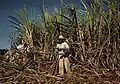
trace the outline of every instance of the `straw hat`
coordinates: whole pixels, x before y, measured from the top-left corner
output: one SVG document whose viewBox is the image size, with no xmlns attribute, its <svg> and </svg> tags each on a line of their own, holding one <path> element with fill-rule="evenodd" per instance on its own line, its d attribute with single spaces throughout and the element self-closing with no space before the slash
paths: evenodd
<svg viewBox="0 0 120 84">
<path fill-rule="evenodd" d="M 58 39 L 65 40 L 65 39 L 61 34 Z"/>
</svg>

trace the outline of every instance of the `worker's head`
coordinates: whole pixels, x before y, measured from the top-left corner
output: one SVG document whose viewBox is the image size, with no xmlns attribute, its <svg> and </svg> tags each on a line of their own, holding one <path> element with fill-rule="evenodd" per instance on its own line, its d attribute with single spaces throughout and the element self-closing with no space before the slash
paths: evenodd
<svg viewBox="0 0 120 84">
<path fill-rule="evenodd" d="M 63 43 L 65 40 L 65 39 L 61 34 L 58 39 L 59 41 L 59 43 Z"/>
<path fill-rule="evenodd" d="M 21 43 L 22 44 L 26 43 L 25 42 L 22 38 Z"/>
<path fill-rule="evenodd" d="M 27 47 L 28 46 L 26 42 L 24 43 L 24 47 Z"/>
</svg>

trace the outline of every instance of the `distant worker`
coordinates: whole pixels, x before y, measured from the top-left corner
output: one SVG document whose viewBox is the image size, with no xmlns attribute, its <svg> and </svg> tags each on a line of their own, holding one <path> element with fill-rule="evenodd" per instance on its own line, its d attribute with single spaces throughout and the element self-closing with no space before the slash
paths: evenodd
<svg viewBox="0 0 120 84">
<path fill-rule="evenodd" d="M 65 39 L 61 34 L 58 39 L 59 41 L 59 43 L 58 43 L 56 48 L 58 52 L 59 58 L 59 75 L 61 78 L 64 74 L 64 72 L 65 70 L 67 74 L 70 74 L 71 73 L 70 68 L 70 63 L 68 58 L 69 56 L 69 46 L 67 42 L 65 42 Z M 64 67 L 65 67 L 65 68 L 64 69 Z"/>
<path fill-rule="evenodd" d="M 22 44 L 18 45 L 17 48 L 19 50 L 23 52 L 29 52 L 29 47 L 27 43 L 22 40 Z"/>
<path fill-rule="evenodd" d="M 29 54 L 30 56 L 29 52 L 30 53 L 28 44 L 22 40 L 22 44 L 18 45 L 17 48 L 22 54 L 21 56 L 22 58 L 22 62 L 25 66 L 26 64 L 27 63 L 29 59 Z"/>
</svg>

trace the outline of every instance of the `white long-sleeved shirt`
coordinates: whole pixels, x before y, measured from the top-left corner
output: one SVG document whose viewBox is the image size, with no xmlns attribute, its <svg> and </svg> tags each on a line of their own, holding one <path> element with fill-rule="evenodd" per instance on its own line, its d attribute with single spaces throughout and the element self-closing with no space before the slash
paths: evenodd
<svg viewBox="0 0 120 84">
<path fill-rule="evenodd" d="M 19 50 L 24 48 L 24 45 L 19 45 L 18 44 L 17 49 L 19 49 Z"/>
<path fill-rule="evenodd" d="M 68 42 L 64 42 L 60 44 L 57 44 L 57 47 L 55 47 L 62 50 L 58 51 L 59 57 L 59 58 L 65 53 L 63 49 L 69 49 L 69 45 L 66 43 Z"/>
<path fill-rule="evenodd" d="M 25 50 L 24 49 L 28 51 L 29 53 L 29 46 L 24 48 L 24 45 L 19 45 L 18 44 L 17 49 L 21 50 Z"/>
</svg>

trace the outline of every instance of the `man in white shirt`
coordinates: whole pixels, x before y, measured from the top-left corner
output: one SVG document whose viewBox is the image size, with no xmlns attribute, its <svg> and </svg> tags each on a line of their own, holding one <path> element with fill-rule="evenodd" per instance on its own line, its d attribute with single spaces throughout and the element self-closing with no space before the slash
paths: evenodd
<svg viewBox="0 0 120 84">
<path fill-rule="evenodd" d="M 66 54 L 69 50 L 69 46 L 67 42 L 65 42 L 65 38 L 61 35 L 59 37 L 59 44 L 57 44 L 57 47 L 56 47 L 58 51 L 59 59 L 59 75 L 62 77 L 64 74 L 64 67 L 65 65 L 65 69 L 68 75 L 69 73 L 70 75 L 71 70 L 70 72 L 70 63 L 68 57 L 69 56 L 65 56 L 70 54 Z"/>
<path fill-rule="evenodd" d="M 20 43 L 17 47 L 18 50 L 23 50 L 24 48 L 24 41 L 22 39 L 21 44 Z"/>
<path fill-rule="evenodd" d="M 22 40 L 22 44 L 18 45 L 17 48 L 19 50 L 22 52 L 29 52 L 29 47 L 27 43 Z"/>
<path fill-rule="evenodd" d="M 24 65 L 27 63 L 28 59 L 28 54 L 30 53 L 28 44 L 22 40 L 22 44 L 18 45 L 17 47 L 18 51 L 19 49 L 21 53 L 23 53 L 22 55 L 22 60 Z M 23 55 L 23 54 L 27 54 L 25 55 Z"/>
<path fill-rule="evenodd" d="M 21 44 L 17 46 L 18 51 L 19 50 L 24 48 L 24 46 L 25 45 Z"/>
</svg>

